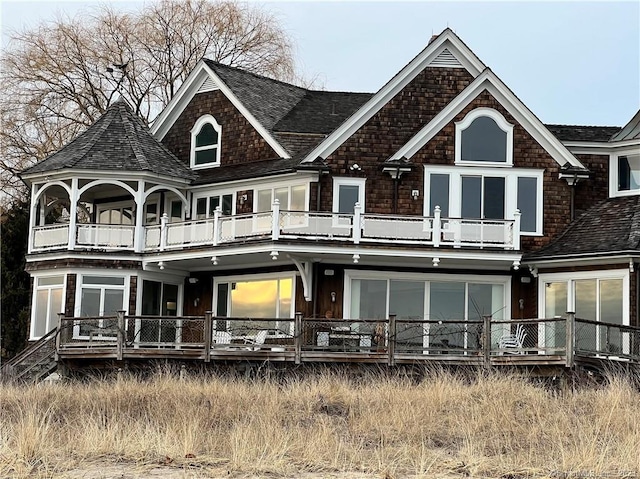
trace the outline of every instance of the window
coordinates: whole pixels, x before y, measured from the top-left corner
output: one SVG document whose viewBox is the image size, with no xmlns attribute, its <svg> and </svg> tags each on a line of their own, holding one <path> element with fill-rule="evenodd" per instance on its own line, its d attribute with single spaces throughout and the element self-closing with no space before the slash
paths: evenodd
<svg viewBox="0 0 640 479">
<path fill-rule="evenodd" d="M 45 335 L 56 327 L 58 323 L 58 313 L 63 312 L 64 275 L 59 275 L 55 276 L 47 276 L 37 277 L 35 281 L 35 292 L 32 305 L 32 316 L 30 336 L 32 340 L 38 339 Z"/>
<path fill-rule="evenodd" d="M 498 111 L 488 108 L 478 108 L 473 110 L 460 122 L 456 123 L 456 163 L 461 163 L 500 166 L 511 166 L 513 162 L 513 125 L 507 122 Z"/>
<path fill-rule="evenodd" d="M 119 276 L 82 275 L 81 284 L 76 299 L 76 316 L 83 317 L 115 316 L 118 310 L 126 310 L 125 303 L 127 288 L 125 284 L 125 277 Z M 99 338 L 104 337 L 113 338 L 113 332 L 110 326 L 114 326 L 114 321 L 99 320 L 94 322 L 82 322 L 74 328 L 74 336 Z M 110 330 L 110 333 L 101 333 L 100 329 Z"/>
<path fill-rule="evenodd" d="M 179 303 L 178 298 L 179 286 L 175 284 L 164 283 L 156 281 L 144 280 L 142 291 L 142 305 L 141 307 L 142 315 L 159 316 L 177 316 Z M 173 343 L 180 339 L 177 334 L 177 327 L 176 320 L 159 319 L 149 320 L 140 320 L 140 328 L 138 336 L 140 342 L 165 343 Z"/>
<path fill-rule="evenodd" d="M 629 324 L 629 273 L 624 270 L 606 270 L 608 271 L 547 274 L 539 274 L 541 314 L 546 318 L 564 318 L 567 311 L 574 311 L 577 321 L 575 326 L 576 334 L 576 348 L 591 353 L 605 352 L 611 353 L 628 351 L 628 340 L 620 330 L 615 328 L 607 328 L 593 324 L 581 323 L 579 319 L 623 325 Z M 545 324 L 545 346 L 563 348 L 566 343 L 566 327 L 564 322 L 554 323 Z"/>
<path fill-rule="evenodd" d="M 470 167 L 466 166 L 450 167 L 428 166 L 425 183 L 428 187 L 425 216 L 432 216 L 436 206 L 440 206 L 442 218 L 488 219 L 513 219 L 516 209 L 520 210 L 520 231 L 525 234 L 542 234 L 542 186 L 543 174 L 542 170 L 511 168 L 507 170 L 502 169 Z"/>
<path fill-rule="evenodd" d="M 355 203 L 359 203 L 363 213 L 365 208 L 365 179 L 355 178 L 334 178 L 333 187 L 333 211 L 338 213 L 353 214 L 354 212 Z"/>
<path fill-rule="evenodd" d="M 280 276 L 265 275 L 267 276 L 249 278 L 243 277 L 222 279 L 215 284 L 216 298 L 216 316 L 220 317 L 266 319 L 255 324 L 261 329 L 271 329 L 270 335 L 290 335 L 293 331 L 293 323 L 289 321 L 278 321 L 278 319 L 290 319 L 294 317 L 294 303 L 295 293 L 294 289 L 295 279 L 294 275 Z M 244 321 L 229 321 L 228 324 L 217 324 L 217 329 L 228 329 L 235 337 L 255 333 L 251 328 L 251 323 Z"/>
<path fill-rule="evenodd" d="M 97 221 L 99 224 L 122 225 L 132 225 L 135 223 L 134 206 L 132 202 L 120 202 L 116 203 L 105 203 L 97 205 Z"/>
<path fill-rule="evenodd" d="M 307 211 L 307 185 L 291 185 L 277 188 L 258 189 L 255 198 L 254 212 L 264 212 L 272 210 L 272 205 L 275 199 L 279 200 L 280 209 L 291 211 Z"/>
<path fill-rule="evenodd" d="M 632 152 L 612 156 L 610 168 L 611 173 L 610 190 L 613 196 L 617 196 L 634 195 L 640 193 L 640 153 Z"/>
<path fill-rule="evenodd" d="M 430 276 L 411 274 L 352 271 L 347 273 L 346 285 L 348 289 L 345 296 L 348 300 L 351 319 L 385 319 L 394 313 L 398 319 L 422 319 L 438 321 L 442 324 L 423 325 L 418 323 L 398 323 L 397 338 L 400 348 L 416 345 L 440 343 L 443 347 L 476 348 L 480 347 L 478 334 L 470 334 L 471 329 L 463 323 L 470 321 L 481 321 L 484 315 L 490 315 L 497 320 L 509 317 L 508 304 L 509 280 L 503 277 L 495 278 L 468 276 L 464 278 L 453 275 Z"/>
<path fill-rule="evenodd" d="M 221 208 L 221 213 L 224 215 L 230 215 L 234 214 L 234 207 L 233 194 L 226 194 L 222 195 L 219 195 L 195 198 L 195 214 L 194 218 L 198 220 L 205 219 L 213 216 L 216 209 L 219 205 Z"/>
<path fill-rule="evenodd" d="M 214 117 L 210 115 L 205 115 L 198 119 L 191 132 L 191 167 L 195 169 L 216 166 L 220 166 L 220 143 L 222 131 L 222 126 L 218 124 Z"/>
</svg>

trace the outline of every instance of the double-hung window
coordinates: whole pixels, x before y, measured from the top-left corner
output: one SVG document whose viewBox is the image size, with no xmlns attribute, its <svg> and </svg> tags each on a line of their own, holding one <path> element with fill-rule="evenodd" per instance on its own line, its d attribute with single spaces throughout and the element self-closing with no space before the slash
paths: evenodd
<svg viewBox="0 0 640 479">
<path fill-rule="evenodd" d="M 222 215 L 231 215 L 235 212 L 233 210 L 234 203 L 233 198 L 233 194 L 229 193 L 230 194 L 213 195 L 211 196 L 199 197 L 195 199 L 195 213 L 194 218 L 200 220 L 215 216 L 213 215 L 217 207 L 220 207 Z"/>
<path fill-rule="evenodd" d="M 333 185 L 333 212 L 340 213 L 353 214 L 355 210 L 355 204 L 358 202 L 364 213 L 365 201 L 365 178 L 334 178 Z"/>
<path fill-rule="evenodd" d="M 190 158 L 191 167 L 195 169 L 202 168 L 207 168 L 220 165 L 222 126 L 216 120 L 212 115 L 204 115 L 197 120 L 191 132 L 191 160 Z"/>
</svg>

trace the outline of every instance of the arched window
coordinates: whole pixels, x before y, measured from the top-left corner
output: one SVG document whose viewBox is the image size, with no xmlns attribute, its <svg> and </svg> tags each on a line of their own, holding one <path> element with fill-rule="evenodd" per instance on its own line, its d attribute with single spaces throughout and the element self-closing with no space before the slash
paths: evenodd
<svg viewBox="0 0 640 479">
<path fill-rule="evenodd" d="M 213 116 L 209 115 L 204 115 L 198 119 L 191 131 L 191 168 L 200 168 L 216 166 L 220 166 L 220 145 L 222 129 Z"/>
<path fill-rule="evenodd" d="M 456 123 L 456 163 L 509 166 L 513 164 L 512 154 L 513 150 L 513 125 L 509 124 L 500 113 L 495 110 L 487 108 L 479 108 L 472 111 L 460 122 Z"/>
</svg>

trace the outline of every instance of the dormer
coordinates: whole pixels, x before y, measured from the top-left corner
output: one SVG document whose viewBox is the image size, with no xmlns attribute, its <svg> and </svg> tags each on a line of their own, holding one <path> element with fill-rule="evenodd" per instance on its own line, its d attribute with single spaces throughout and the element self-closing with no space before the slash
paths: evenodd
<svg viewBox="0 0 640 479">
<path fill-rule="evenodd" d="M 609 140 L 613 148 L 610 158 L 609 196 L 612 197 L 636 195 L 640 195 L 640 109 L 628 124 L 625 126 Z"/>
</svg>

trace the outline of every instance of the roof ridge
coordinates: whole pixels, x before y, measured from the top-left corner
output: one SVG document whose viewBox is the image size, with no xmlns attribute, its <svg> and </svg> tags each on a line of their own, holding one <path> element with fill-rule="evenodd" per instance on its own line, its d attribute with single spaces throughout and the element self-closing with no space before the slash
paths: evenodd
<svg viewBox="0 0 640 479">
<path fill-rule="evenodd" d="M 140 163 L 143 170 L 151 170 L 151 167 L 144 153 L 140 147 L 135 130 L 135 127 L 133 123 L 134 119 L 131 115 L 134 115 L 133 111 L 129 112 L 126 103 L 122 102 L 119 108 L 121 117 L 125 131 L 127 137 L 136 159 Z M 124 112 L 122 112 L 122 108 L 124 108 Z"/>
<path fill-rule="evenodd" d="M 291 83 L 276 79 L 247 70 L 242 68 L 229 65 L 220 62 L 204 57 L 203 59 L 206 63 L 232 70 L 236 71 L 253 76 L 260 79 L 267 80 L 272 82 L 306 91 L 310 91 L 309 89 L 299 86 L 295 85 Z"/>
<path fill-rule="evenodd" d="M 599 125 L 585 125 L 571 124 L 549 123 L 545 123 L 543 124 L 547 127 L 551 126 L 552 127 L 572 127 L 593 128 L 616 128 L 620 129 L 623 128 L 619 126 Z"/>
</svg>

